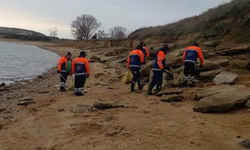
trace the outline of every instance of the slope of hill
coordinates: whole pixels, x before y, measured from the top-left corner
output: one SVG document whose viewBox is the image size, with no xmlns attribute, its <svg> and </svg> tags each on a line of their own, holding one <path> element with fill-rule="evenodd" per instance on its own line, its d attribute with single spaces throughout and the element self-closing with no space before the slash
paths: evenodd
<svg viewBox="0 0 250 150">
<path fill-rule="evenodd" d="M 219 37 L 223 36 L 225 39 L 225 36 L 232 38 L 237 42 L 242 42 L 248 37 L 250 32 L 248 27 L 250 23 L 250 0 L 233 0 L 232 2 L 221 5 L 215 8 L 210 9 L 202 14 L 200 15 L 184 19 L 180 21 L 166 25 L 162 26 L 143 28 L 137 30 L 131 33 L 129 36 L 130 39 L 142 39 L 156 37 L 175 37 L 177 38 L 181 36 L 186 36 L 195 33 L 199 33 L 199 37 Z"/>
<path fill-rule="evenodd" d="M 33 36 L 44 37 L 45 37 L 47 36 L 41 33 L 29 30 L 22 29 L 16 28 L 10 28 L 4 27 L 0 27 L 0 35 L 16 34 L 17 35 Z"/>
</svg>

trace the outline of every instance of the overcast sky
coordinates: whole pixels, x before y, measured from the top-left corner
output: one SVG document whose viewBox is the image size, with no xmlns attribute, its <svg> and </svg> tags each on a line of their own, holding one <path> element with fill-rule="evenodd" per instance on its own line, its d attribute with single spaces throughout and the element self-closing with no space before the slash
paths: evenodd
<svg viewBox="0 0 250 150">
<path fill-rule="evenodd" d="M 231 1 L 232 0 L 0 0 L 0 26 L 24 28 L 41 32 L 48 35 L 48 29 L 52 27 L 57 27 L 59 31 L 59 37 L 64 38 L 72 38 L 70 31 L 70 24 L 76 17 L 82 14 L 90 14 L 96 17 L 102 24 L 101 29 L 108 31 L 110 27 L 119 26 L 125 26 L 130 32 L 140 27 L 162 25 L 176 21 L 188 17 L 200 14 L 208 9 L 219 5 L 220 4 Z"/>
</svg>

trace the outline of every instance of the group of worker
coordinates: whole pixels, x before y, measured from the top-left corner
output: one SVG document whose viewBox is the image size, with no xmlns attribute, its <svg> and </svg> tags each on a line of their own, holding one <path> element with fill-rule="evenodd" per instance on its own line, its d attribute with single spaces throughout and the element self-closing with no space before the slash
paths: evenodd
<svg viewBox="0 0 250 150">
<path fill-rule="evenodd" d="M 86 53 L 83 51 L 81 51 L 79 56 L 72 61 L 71 57 L 73 57 L 69 51 L 65 57 L 61 57 L 59 61 L 57 71 L 60 75 L 60 91 L 65 93 L 66 89 L 65 88 L 68 75 L 75 74 L 74 87 L 74 93 L 76 96 L 80 96 L 84 95 L 84 85 L 86 80 L 90 75 L 90 71 L 88 59 L 86 57 Z M 128 57 L 127 63 L 127 67 L 132 73 L 133 77 L 131 85 L 131 92 L 135 92 L 135 86 L 137 82 L 139 91 L 143 90 L 144 85 L 141 81 L 141 66 L 146 63 L 150 56 L 149 50 L 142 41 L 135 49 L 131 51 Z M 194 87 L 195 85 L 195 67 L 198 57 L 200 60 L 200 67 L 203 67 L 203 63 L 204 61 L 202 51 L 199 47 L 198 43 L 194 43 L 193 46 L 187 47 L 183 55 L 184 73 L 184 85 Z M 162 88 L 163 79 L 163 75 L 165 71 L 166 65 L 166 54 L 170 49 L 168 45 L 166 44 L 155 54 L 154 59 L 152 71 L 153 71 L 153 76 L 150 84 L 148 90 L 148 95 L 153 95 L 152 90 L 156 85 L 156 93 L 160 92 Z M 192 82 L 189 85 L 188 81 Z M 190 80 L 189 78 L 190 75 Z"/>
<path fill-rule="evenodd" d="M 132 72 L 133 76 L 132 82 L 131 85 L 131 92 L 134 92 L 136 83 L 138 84 L 138 90 L 142 90 L 145 84 L 141 83 L 141 65 L 145 64 L 147 59 L 149 59 L 150 54 L 148 49 L 145 44 L 141 43 L 130 53 L 127 62 L 127 69 L 128 69 Z M 200 60 L 200 67 L 203 67 L 203 63 L 204 61 L 202 51 L 199 47 L 198 43 L 194 43 L 193 46 L 187 47 L 183 55 L 183 63 L 185 67 L 184 72 L 184 86 L 188 86 L 189 81 L 191 82 L 190 86 L 193 87 L 195 86 L 195 65 L 197 62 L 197 58 L 201 59 Z M 153 95 L 152 91 L 155 86 L 156 86 L 156 93 L 160 92 L 162 88 L 163 79 L 163 75 L 165 71 L 166 65 L 166 57 L 167 51 L 171 50 L 170 49 L 167 44 L 160 48 L 159 51 L 155 54 L 154 58 L 153 67 L 152 72 L 153 70 L 153 76 L 150 84 L 148 90 L 148 95 Z M 190 76 L 190 81 L 189 78 L 189 74 Z"/>
<path fill-rule="evenodd" d="M 67 78 L 68 76 L 73 74 L 75 75 L 74 86 L 74 93 L 76 96 L 80 96 L 84 95 L 84 85 L 86 81 L 86 77 L 87 79 L 90 75 L 90 71 L 89 62 L 87 58 L 86 57 L 86 53 L 83 51 L 81 51 L 79 56 L 72 61 L 72 55 L 69 51 L 65 57 L 61 57 L 58 63 L 57 72 L 58 73 L 60 74 L 60 90 L 61 92 L 65 92 L 66 90 L 66 86 Z"/>
</svg>

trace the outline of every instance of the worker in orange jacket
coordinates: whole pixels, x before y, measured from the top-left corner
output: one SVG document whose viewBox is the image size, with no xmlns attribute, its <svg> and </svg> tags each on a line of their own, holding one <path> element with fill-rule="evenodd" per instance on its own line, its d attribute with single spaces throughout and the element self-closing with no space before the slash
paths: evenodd
<svg viewBox="0 0 250 150">
<path fill-rule="evenodd" d="M 61 92 L 65 92 L 67 90 L 65 89 L 68 75 L 71 75 L 72 74 L 71 69 L 72 60 L 71 59 L 72 56 L 70 52 L 69 51 L 65 57 L 61 57 L 58 63 L 57 72 L 58 73 L 60 74 L 60 90 Z"/>
<path fill-rule="evenodd" d="M 72 69 L 73 74 L 75 74 L 74 92 L 74 93 L 76 96 L 80 96 L 84 95 L 84 87 L 86 79 L 87 78 L 89 78 L 90 74 L 90 70 L 89 63 L 88 59 L 86 57 L 86 53 L 83 51 L 81 51 L 79 56 L 73 60 Z"/>
<path fill-rule="evenodd" d="M 163 78 L 163 73 L 165 72 L 166 62 L 165 58 L 166 54 L 169 49 L 170 48 L 166 45 L 163 47 L 156 53 L 153 65 L 153 70 L 152 68 L 153 74 L 152 80 L 151 82 L 148 89 L 148 95 L 152 95 L 153 94 L 152 91 L 156 84 L 156 93 L 158 93 L 160 92 L 162 88 Z"/>
<path fill-rule="evenodd" d="M 197 61 L 197 58 L 201 59 L 200 60 L 200 67 L 203 67 L 204 59 L 202 51 L 199 47 L 198 43 L 194 43 L 193 46 L 187 47 L 183 55 L 183 62 L 185 67 L 184 70 L 184 83 L 187 87 L 188 83 L 188 77 L 190 74 L 191 87 L 194 87 L 195 85 L 195 65 Z"/>
<path fill-rule="evenodd" d="M 128 57 L 127 64 L 127 69 L 130 69 L 132 71 L 133 77 L 131 85 L 131 92 L 135 92 L 135 85 L 137 82 L 138 86 L 138 89 L 141 90 L 142 90 L 144 85 L 142 84 L 141 83 L 141 71 L 140 73 L 141 68 L 141 64 L 145 63 L 144 56 L 143 51 L 142 53 L 143 48 L 142 45 L 137 46 L 132 52 L 131 51 Z"/>
</svg>

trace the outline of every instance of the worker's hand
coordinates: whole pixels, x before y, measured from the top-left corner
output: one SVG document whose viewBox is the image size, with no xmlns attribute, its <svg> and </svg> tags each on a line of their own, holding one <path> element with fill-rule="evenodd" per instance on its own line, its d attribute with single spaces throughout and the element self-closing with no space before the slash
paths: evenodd
<svg viewBox="0 0 250 150">
<path fill-rule="evenodd" d="M 203 66 L 204 65 L 200 64 L 200 68 L 203 68 Z"/>
<path fill-rule="evenodd" d="M 58 69 L 57 72 L 58 73 L 60 74 L 61 73 Z"/>
<path fill-rule="evenodd" d="M 164 71 L 165 73 L 165 69 L 161 69 L 163 73 Z"/>
<path fill-rule="evenodd" d="M 85 76 L 88 78 L 89 78 L 89 75 Z"/>
</svg>

